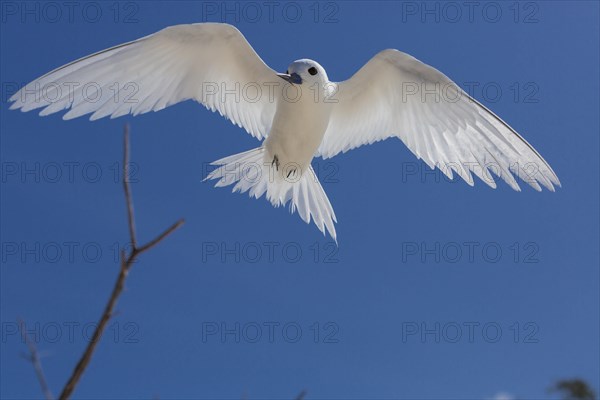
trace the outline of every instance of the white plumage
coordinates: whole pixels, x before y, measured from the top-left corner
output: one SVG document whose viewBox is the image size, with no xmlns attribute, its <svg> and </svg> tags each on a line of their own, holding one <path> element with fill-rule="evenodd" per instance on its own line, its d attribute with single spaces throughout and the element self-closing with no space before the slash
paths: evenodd
<svg viewBox="0 0 600 400">
<path fill-rule="evenodd" d="M 216 161 L 217 168 L 206 179 L 218 179 L 217 186 L 235 184 L 234 191 L 247 192 L 257 199 L 264 194 L 273 205 L 278 206 L 291 202 L 292 213 L 295 209 L 307 224 L 312 219 L 320 230 L 336 239 L 334 211 L 310 164 L 314 156 L 328 158 L 351 149 L 395 136 L 402 140 L 414 154 L 432 168 L 438 167 L 451 179 L 454 171 L 470 185 L 474 184 L 472 173 L 492 187 L 496 186 L 490 171 L 499 176 L 515 190 L 520 190 L 515 175 L 539 191 L 542 185 L 552 191 L 561 184 L 552 169 L 533 147 L 496 115 L 468 95 L 441 72 L 398 50 L 385 50 L 376 55 L 351 78 L 340 83 L 330 82 L 324 69 L 315 61 L 304 59 L 293 62 L 285 74 L 278 74 L 264 63 L 236 28 L 228 24 L 201 23 L 169 27 L 149 36 L 90 55 L 59 68 L 31 82 L 10 98 L 11 108 L 26 111 L 42 108 L 40 116 L 70 109 L 62 118 L 69 119 L 92 113 L 90 120 L 156 111 L 185 100 L 193 99 L 226 117 L 258 139 L 265 139 L 259 148 Z M 301 97 L 290 99 L 289 88 L 300 91 Z M 263 92 L 250 98 L 244 90 L 249 89 Z"/>
</svg>

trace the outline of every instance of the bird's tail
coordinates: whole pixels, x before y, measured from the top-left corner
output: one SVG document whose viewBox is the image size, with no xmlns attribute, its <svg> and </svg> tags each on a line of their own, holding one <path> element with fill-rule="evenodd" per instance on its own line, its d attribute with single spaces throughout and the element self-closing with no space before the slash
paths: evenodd
<svg viewBox="0 0 600 400">
<path fill-rule="evenodd" d="M 210 164 L 217 168 L 210 172 L 204 180 L 218 179 L 215 187 L 227 186 L 235 183 L 232 191 L 243 193 L 247 191 L 251 197 L 259 198 L 266 193 L 267 200 L 276 207 L 290 203 L 290 209 L 292 213 L 297 210 L 301 218 L 308 224 L 312 219 L 319 229 L 324 234 L 326 229 L 331 237 L 337 242 L 334 224 L 337 220 L 332 207 L 311 165 L 305 171 L 298 173 L 295 168 L 287 168 L 265 158 L 265 150 L 262 146 L 248 151 L 225 157 Z"/>
</svg>

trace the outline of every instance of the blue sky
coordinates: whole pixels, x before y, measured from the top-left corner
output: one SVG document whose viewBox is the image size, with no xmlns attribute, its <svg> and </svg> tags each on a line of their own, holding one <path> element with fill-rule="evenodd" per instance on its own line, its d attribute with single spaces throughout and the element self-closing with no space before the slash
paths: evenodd
<svg viewBox="0 0 600 400">
<path fill-rule="evenodd" d="M 305 388 L 309 398 L 491 398 L 502 391 L 523 399 L 547 397 L 546 388 L 557 378 L 582 377 L 599 391 L 599 141 L 599 7 L 597 2 L 482 2 L 471 11 L 464 3 L 372 2 L 282 3 L 270 13 L 262 1 L 249 8 L 241 3 L 197 2 L 77 3 L 74 7 L 3 1 L 0 30 L 2 99 L 0 118 L 2 266 L 0 270 L 2 338 L 0 395 L 5 399 L 41 397 L 32 368 L 20 355 L 27 350 L 15 330 L 18 316 L 27 322 L 41 352 L 48 382 L 57 395 L 87 343 L 85 338 L 102 311 L 118 271 L 114 253 L 128 241 L 125 208 L 119 177 L 123 124 L 131 123 L 135 181 L 133 189 L 139 239 L 148 240 L 179 218 L 186 218 L 185 226 L 140 259 L 132 271 L 115 317 L 74 395 L 78 398 L 292 398 Z M 315 160 L 324 186 L 337 215 L 339 247 L 286 210 L 201 182 L 207 162 L 258 146 L 256 139 L 192 101 L 134 118 L 63 121 L 58 114 L 40 119 L 35 113 L 8 112 L 7 98 L 21 85 L 54 68 L 79 57 L 181 23 L 220 21 L 226 6 L 225 22 L 235 23 L 269 66 L 282 72 L 294 59 L 311 58 L 321 62 L 334 82 L 348 78 L 373 55 L 384 48 L 398 48 L 440 69 L 518 130 L 554 168 L 564 186 L 555 193 L 539 193 L 524 184 L 519 194 L 501 182 L 495 191 L 478 181 L 473 188 L 431 172 L 396 139 L 355 150 L 327 161 Z"/>
</svg>

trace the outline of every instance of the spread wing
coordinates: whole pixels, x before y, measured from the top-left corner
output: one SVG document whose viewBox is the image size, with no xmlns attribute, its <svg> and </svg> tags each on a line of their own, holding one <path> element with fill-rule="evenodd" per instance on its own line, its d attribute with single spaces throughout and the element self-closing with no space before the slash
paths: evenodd
<svg viewBox="0 0 600 400">
<path fill-rule="evenodd" d="M 417 157 L 424 160 L 431 168 L 438 167 L 451 179 L 454 171 L 468 183 L 473 186 L 472 172 L 492 187 L 496 186 L 490 171 L 504 180 L 515 190 L 520 190 L 513 174 L 525 181 L 537 190 L 541 190 L 540 184 L 554 192 L 554 185 L 561 186 L 557 176 L 540 154 L 506 123 L 484 106 L 472 98 L 441 72 L 398 50 L 384 50 L 375 56 L 350 79 L 339 84 L 329 125 L 317 154 L 327 159 L 342 152 L 394 136 L 400 138 Z"/>
<path fill-rule="evenodd" d="M 42 108 L 40 115 L 46 115 L 71 108 L 62 118 L 69 120 L 92 112 L 91 120 L 109 116 L 113 118 L 128 114 L 135 115 L 158 110 L 188 99 L 193 99 L 218 112 L 259 139 L 267 136 L 275 111 L 275 100 L 266 95 L 256 96 L 243 96 L 244 86 L 249 84 L 253 86 L 276 80 L 275 72 L 265 64 L 238 30 L 231 25 L 214 23 L 199 23 L 195 24 L 171 26 L 151 35 L 95 53 L 61 67 L 31 82 L 10 98 L 11 108 L 26 111 Z"/>
</svg>

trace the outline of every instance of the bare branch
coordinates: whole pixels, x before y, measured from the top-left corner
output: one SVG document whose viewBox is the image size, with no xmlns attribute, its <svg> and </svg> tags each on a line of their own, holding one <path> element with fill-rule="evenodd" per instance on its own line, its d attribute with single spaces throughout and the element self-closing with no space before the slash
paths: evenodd
<svg viewBox="0 0 600 400">
<path fill-rule="evenodd" d="M 114 309 L 118 299 L 123 291 L 126 278 L 138 255 L 150 249 L 159 243 L 183 224 L 185 220 L 180 220 L 150 242 L 139 248 L 137 246 L 134 217 L 133 204 L 129 182 L 128 172 L 129 156 L 129 130 L 127 125 L 124 132 L 123 182 L 128 215 L 128 221 L 130 237 L 132 248 L 131 252 L 127 255 L 124 249 L 121 253 L 120 271 L 116 281 L 111 295 L 106 305 L 103 313 L 89 343 L 74 370 L 71 376 L 65 385 L 59 398 L 62 400 L 68 399 L 73 392 L 81 377 L 90 361 L 96 347 L 110 319 L 114 314 Z"/>
<path fill-rule="evenodd" d="M 136 249 L 137 254 L 140 254 L 150 249 L 156 245 L 177 229 L 185 222 L 181 219 L 166 230 L 160 235 L 146 244 Z"/>
<path fill-rule="evenodd" d="M 133 203 L 130 186 L 129 177 L 129 126 L 130 125 L 126 124 L 124 130 L 124 142 L 123 165 L 123 185 L 125 194 L 128 216 L 128 224 L 130 236 L 130 240 L 133 248 L 137 248 L 137 243 L 135 225 Z"/>
<path fill-rule="evenodd" d="M 41 363 L 40 357 L 34 342 L 30 339 L 27 333 L 25 322 L 19 318 L 18 323 L 21 334 L 24 341 L 28 347 L 30 353 L 29 357 L 25 357 L 32 363 L 33 366 L 42 391 L 46 400 L 53 400 L 53 396 L 50 390 L 45 377 Z"/>
</svg>

